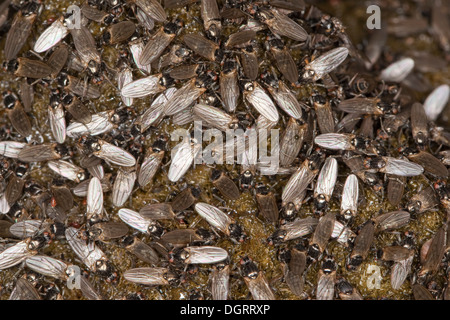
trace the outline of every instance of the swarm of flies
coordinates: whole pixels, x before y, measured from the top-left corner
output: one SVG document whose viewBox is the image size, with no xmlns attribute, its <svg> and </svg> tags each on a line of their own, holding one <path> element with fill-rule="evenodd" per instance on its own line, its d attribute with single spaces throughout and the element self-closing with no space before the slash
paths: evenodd
<svg viewBox="0 0 450 320">
<path fill-rule="evenodd" d="M 385 292 L 405 291 L 410 299 L 450 299 L 450 236 L 447 232 L 450 213 L 450 189 L 447 184 L 450 162 L 450 133 L 440 117 L 450 97 L 449 78 L 434 86 L 423 75 L 446 68 L 450 54 L 450 6 L 445 1 L 417 1 L 419 14 L 401 17 L 368 34 L 360 47 L 353 44 L 342 21 L 301 0 L 164 0 L 86 0 L 77 4 L 78 11 L 46 12 L 44 0 L 5 0 L 0 7 L 0 31 L 2 38 L 2 110 L 4 117 L 0 129 L 0 283 L 2 296 L 11 299 L 62 299 L 74 296 L 85 299 L 143 299 L 157 287 L 159 294 L 177 286 L 188 299 L 276 299 L 361 300 L 369 297 L 363 276 L 369 264 L 378 268 Z M 280 130 L 279 143 L 271 142 L 279 157 L 279 166 L 267 176 L 267 165 L 249 139 L 237 153 L 244 160 L 233 164 L 194 165 L 194 160 L 202 151 L 193 128 L 198 119 L 204 129 Z M 427 33 L 447 59 L 416 51 L 397 55 L 385 47 L 388 36 L 399 39 Z M 440 215 L 442 221 L 418 234 L 411 228 L 429 214 Z M 170 126 L 187 128 L 191 134 L 176 145 L 170 138 Z M 247 250 L 250 243 L 261 246 L 271 255 L 271 271 L 264 257 Z M 122 283 L 131 290 L 120 295 L 106 296 L 105 287 Z M 243 198 L 252 200 L 256 210 L 244 213 L 238 204 Z M 262 224 L 268 231 L 264 239 L 252 232 L 251 224 Z M 200 167 L 208 176 L 207 182 L 192 182 Z M 371 210 L 374 197 L 387 204 Z M 207 283 L 200 283 L 199 273 L 206 274 Z M 221 157 L 220 153 L 210 149 L 212 156 Z M 166 186 L 172 191 L 161 197 Z"/>
</svg>

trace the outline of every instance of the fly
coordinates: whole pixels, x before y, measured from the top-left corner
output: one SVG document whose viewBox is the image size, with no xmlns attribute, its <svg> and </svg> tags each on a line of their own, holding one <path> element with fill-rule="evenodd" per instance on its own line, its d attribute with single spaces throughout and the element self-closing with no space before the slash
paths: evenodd
<svg viewBox="0 0 450 320">
<path fill-rule="evenodd" d="M 28 116 L 25 111 L 22 105 L 18 99 L 15 95 L 9 92 L 3 92 L 3 101 L 7 111 L 6 111 L 12 125 L 17 132 L 19 132 L 22 136 L 27 137 L 32 134 L 32 126 Z"/>
<path fill-rule="evenodd" d="M 225 108 L 228 112 L 233 113 L 237 107 L 240 94 L 238 83 L 238 77 L 237 64 L 234 59 L 227 59 L 225 61 L 220 74 L 220 94 Z"/>
<path fill-rule="evenodd" d="M 359 195 L 359 190 L 357 177 L 353 173 L 347 177 L 342 193 L 340 213 L 346 220 L 350 220 L 351 218 L 356 216 L 357 212 L 357 207 Z"/>
<path fill-rule="evenodd" d="M 140 186 L 144 187 L 151 182 L 156 173 L 160 166 L 165 153 L 165 142 L 166 144 L 165 138 L 160 138 L 155 141 L 152 147 L 148 149 L 147 153 L 141 165 L 139 170 L 137 179 Z"/>
<path fill-rule="evenodd" d="M 232 200 L 237 200 L 240 196 L 240 192 L 234 181 L 229 178 L 223 171 L 217 170 L 213 170 L 211 175 L 211 179 L 213 184 L 220 192 L 225 198 Z"/>
<path fill-rule="evenodd" d="M 230 287 L 229 283 L 230 277 L 230 268 L 229 264 L 225 262 L 218 263 L 214 265 L 212 270 L 209 276 L 209 283 L 210 281 L 212 300 L 227 300 L 229 293 Z"/>
<path fill-rule="evenodd" d="M 398 159 L 391 157 L 377 157 L 373 158 L 366 158 L 364 161 L 364 166 L 368 169 L 372 169 L 384 173 L 407 177 L 416 176 L 422 174 L 424 170 L 423 167 L 415 163 L 406 160 Z"/>
<path fill-rule="evenodd" d="M 204 28 L 206 32 L 209 37 L 214 39 L 218 38 L 221 34 L 222 25 L 221 24 L 221 19 L 219 9 L 216 0 L 201 0 L 200 8 L 201 12 L 201 16 L 204 24 Z"/>
<path fill-rule="evenodd" d="M 155 203 L 153 204 L 148 204 L 143 207 L 139 210 L 139 214 L 145 219 L 150 220 L 167 220 L 167 219 L 171 220 L 175 218 L 175 214 L 170 203 Z"/>
<path fill-rule="evenodd" d="M 88 220 L 93 222 L 97 222 L 103 219 L 103 191 L 100 180 L 96 177 L 92 177 L 89 183 L 87 194 L 87 198 L 86 215 Z"/>
<path fill-rule="evenodd" d="M 69 30 L 65 24 L 64 17 L 60 17 L 60 18 L 54 21 L 39 37 L 35 42 L 33 50 L 38 53 L 41 53 L 47 51 L 59 43 L 63 39 L 69 34 Z"/>
<path fill-rule="evenodd" d="M 241 273 L 248 288 L 254 300 L 275 300 L 275 296 L 264 274 L 250 258 L 244 257 L 241 261 Z"/>
<path fill-rule="evenodd" d="M 82 123 L 86 125 L 91 122 L 92 118 L 91 111 L 90 113 L 89 108 L 74 95 L 67 93 L 62 97 L 62 101 L 65 109 L 71 114 L 75 121 Z"/>
<path fill-rule="evenodd" d="M 130 209 L 123 208 L 119 210 L 118 214 L 120 219 L 127 224 L 133 228 L 143 233 L 150 234 L 159 238 L 163 233 L 164 231 L 157 222 L 152 220 L 146 219 L 137 212 Z"/>
<path fill-rule="evenodd" d="M 335 213 L 329 212 L 324 216 L 320 218 L 318 223 L 314 231 L 312 238 L 310 242 L 308 251 L 308 255 L 313 261 L 317 261 L 320 255 L 324 251 L 333 232 L 334 228 L 335 220 L 336 220 Z"/>
<path fill-rule="evenodd" d="M 372 221 L 368 221 L 362 228 L 359 232 L 355 240 L 354 246 L 352 251 L 348 259 L 347 264 L 347 269 L 351 270 L 355 270 L 362 264 L 363 260 L 368 256 L 369 250 L 372 245 L 374 239 L 375 229 L 375 223 Z"/>
<path fill-rule="evenodd" d="M 78 183 L 86 178 L 85 170 L 67 161 L 63 160 L 58 160 L 56 161 L 49 161 L 47 164 L 51 170 L 65 178 Z"/>
<path fill-rule="evenodd" d="M 37 13 L 31 11 L 27 12 L 21 9 L 15 15 L 10 29 L 6 37 L 6 40 L 4 50 L 5 59 L 8 61 L 15 59 L 22 48 L 31 32 L 32 27 L 37 16 Z M 37 12 L 39 10 L 34 10 Z"/>
<path fill-rule="evenodd" d="M 113 186 L 112 193 L 112 202 L 114 206 L 119 207 L 123 206 L 130 196 L 133 190 L 134 185 L 136 180 L 136 173 L 133 168 L 129 168 L 125 169 L 119 169 Z"/>
<path fill-rule="evenodd" d="M 400 82 L 404 80 L 410 73 L 414 67 L 414 60 L 410 58 L 404 58 L 400 60 L 393 63 L 381 71 L 380 75 L 380 79 L 385 81 L 392 82 Z"/>
<path fill-rule="evenodd" d="M 442 85 L 434 89 L 429 95 L 426 99 L 423 105 L 424 111 L 427 116 L 428 120 L 432 121 L 436 121 L 438 117 L 446 106 L 450 96 L 450 86 L 446 85 Z"/>
<path fill-rule="evenodd" d="M 219 247 L 209 246 L 191 246 L 183 248 L 177 249 L 171 254 L 169 262 L 176 262 L 180 261 L 186 264 L 214 264 L 226 260 L 228 257 L 228 252 L 224 249 Z"/>
<path fill-rule="evenodd" d="M 243 92 L 244 97 L 258 112 L 269 120 L 273 122 L 277 122 L 279 118 L 279 115 L 276 107 L 273 102 L 269 96 L 261 86 L 256 81 L 250 82 L 244 82 L 244 94 Z"/>
<path fill-rule="evenodd" d="M 422 149 L 424 149 L 428 142 L 429 136 L 428 125 L 428 121 L 427 116 L 423 107 L 421 103 L 414 103 L 412 107 L 411 114 L 411 124 L 412 134 L 415 141 L 418 146 Z"/>
<path fill-rule="evenodd" d="M 162 74 L 156 74 L 158 75 L 153 75 L 130 82 L 122 87 L 121 92 L 121 96 L 129 98 L 142 98 L 148 95 L 154 95 L 165 90 L 165 87 L 161 83 L 162 78 Z"/>
<path fill-rule="evenodd" d="M 195 206 L 195 211 L 203 218 L 213 227 L 217 229 L 234 240 L 242 242 L 246 239 L 246 235 L 243 231 L 240 226 L 236 224 L 234 220 L 225 213 L 219 209 L 213 206 L 206 203 L 199 202 Z"/>
<path fill-rule="evenodd" d="M 176 150 L 172 151 L 172 155 L 171 163 L 168 174 L 168 179 L 173 182 L 176 182 L 183 177 L 194 161 L 197 155 L 200 151 L 201 145 L 193 139 L 189 139 L 192 141 L 183 142 L 176 146 Z"/>
<path fill-rule="evenodd" d="M 69 151 L 65 145 L 59 145 L 55 143 L 45 143 L 38 145 L 27 145 L 19 152 L 17 157 L 19 161 L 26 162 L 40 162 L 45 161 L 58 160 L 67 155 L 70 154 L 70 149 Z"/>
<path fill-rule="evenodd" d="M 336 280 L 336 271 L 337 267 L 336 263 L 333 258 L 334 257 L 329 256 L 324 259 L 318 274 L 318 279 L 316 292 L 316 296 L 317 300 L 333 300 L 334 296 Z"/>
<path fill-rule="evenodd" d="M 276 9 L 263 9 L 256 13 L 256 17 L 261 21 L 268 26 L 273 33 L 280 36 L 284 36 L 293 40 L 301 42 L 307 40 L 308 34 L 302 27 L 287 16 Z"/>
<path fill-rule="evenodd" d="M 279 212 L 275 196 L 271 190 L 263 184 L 256 186 L 256 194 L 255 196 L 257 204 L 258 204 L 259 212 L 266 220 L 272 223 L 277 223 L 279 216 Z"/>
<path fill-rule="evenodd" d="M 275 38 L 268 41 L 271 53 L 279 70 L 283 75 L 286 80 L 290 83 L 295 83 L 298 81 L 299 75 L 297 66 L 292 57 L 288 49 L 280 39 Z"/>
<path fill-rule="evenodd" d="M 169 269 L 161 267 L 155 267 L 153 268 L 146 267 L 140 268 L 130 269 L 124 272 L 124 279 L 131 282 L 145 285 L 150 286 L 158 286 L 175 285 L 178 281 L 178 275 Z"/>
<path fill-rule="evenodd" d="M 149 65 L 158 58 L 172 41 L 177 33 L 179 29 L 179 25 L 176 23 L 169 23 L 162 27 L 158 31 L 147 43 L 143 49 L 141 54 L 139 58 L 139 64 L 143 66 Z"/>
<path fill-rule="evenodd" d="M 305 66 L 305 71 L 302 78 L 307 79 L 311 79 L 314 81 L 318 81 L 338 67 L 347 57 L 349 52 L 347 48 L 343 47 L 338 47 L 327 52 L 323 54 Z"/>
<path fill-rule="evenodd" d="M 219 46 L 214 42 L 198 34 L 186 34 L 183 38 L 184 43 L 193 51 L 197 54 L 211 61 L 215 61 L 217 56 L 219 53 Z"/>
<path fill-rule="evenodd" d="M 307 235 L 313 232 L 317 225 L 319 220 L 315 218 L 309 217 L 303 219 L 297 218 L 291 222 L 288 222 L 284 224 L 278 229 L 268 238 L 268 242 L 271 244 L 275 243 L 284 242 L 306 236 Z"/>
<path fill-rule="evenodd" d="M 180 212 L 185 210 L 192 206 L 195 202 L 196 203 L 200 195 L 201 191 L 201 189 L 196 187 L 186 187 L 173 198 L 171 202 L 172 209 L 176 212 Z"/>
<path fill-rule="evenodd" d="M 206 122 L 206 125 L 217 129 L 223 131 L 230 129 L 236 129 L 238 126 L 238 119 L 219 109 L 211 106 L 200 104 L 196 104 L 193 108 L 194 115 L 198 117 L 202 121 Z"/>
</svg>

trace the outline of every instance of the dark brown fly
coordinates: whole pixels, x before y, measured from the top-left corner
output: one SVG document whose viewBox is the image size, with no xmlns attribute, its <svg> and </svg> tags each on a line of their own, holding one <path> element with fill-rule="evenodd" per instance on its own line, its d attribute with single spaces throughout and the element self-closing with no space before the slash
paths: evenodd
<svg viewBox="0 0 450 320">
<path fill-rule="evenodd" d="M 412 289 L 415 301 L 416 300 L 435 300 L 431 293 L 423 286 L 420 284 L 416 284 L 414 285 L 413 285 Z"/>
<path fill-rule="evenodd" d="M 316 113 L 318 125 L 320 130 L 320 133 L 324 134 L 325 133 L 330 133 L 334 132 L 335 124 L 333 114 L 331 108 L 330 102 L 325 99 L 322 95 L 316 95 L 312 97 L 313 101 L 313 105 Z"/>
<path fill-rule="evenodd" d="M 214 186 L 219 190 L 222 195 L 228 199 L 233 200 L 237 200 L 240 196 L 240 192 L 234 181 L 229 178 L 223 171 L 217 170 L 213 170 L 212 174 L 211 175 L 211 179 Z"/>
<path fill-rule="evenodd" d="M 149 16 L 153 19 L 159 22 L 163 22 L 167 20 L 167 16 L 164 9 L 158 0 L 127 0 L 127 2 L 130 2 L 135 4 L 136 5 L 141 9 Z"/>
<path fill-rule="evenodd" d="M 390 246 L 386 247 L 382 248 L 384 249 L 380 249 L 379 255 L 382 260 L 387 261 L 392 261 L 397 262 L 408 259 L 410 256 L 412 252 L 412 250 L 402 246 Z"/>
<path fill-rule="evenodd" d="M 177 80 L 184 80 L 192 78 L 197 76 L 197 72 L 199 65 L 180 65 L 182 66 L 175 67 L 169 72 L 169 76 L 174 79 Z"/>
<path fill-rule="evenodd" d="M 32 126 L 28 116 L 27 115 L 21 103 L 17 100 L 12 109 L 8 109 L 7 112 L 9 118 L 13 126 L 19 133 L 25 137 L 30 136 L 32 133 Z"/>
<path fill-rule="evenodd" d="M 429 137 L 428 124 L 427 117 L 424 109 L 422 104 L 418 103 L 413 103 L 411 110 L 411 122 L 412 134 L 415 141 L 418 145 L 422 149 L 427 145 Z"/>
<path fill-rule="evenodd" d="M 18 58 L 16 63 L 14 67 L 15 71 L 14 70 L 14 75 L 22 77 L 37 79 L 44 78 L 48 76 L 52 73 L 53 69 L 47 63 L 37 60 L 33 60 L 25 58 Z"/>
<path fill-rule="evenodd" d="M 58 83 L 66 90 L 70 91 L 76 95 L 83 98 L 92 99 L 96 99 L 100 97 L 100 93 L 99 89 L 95 86 L 88 83 L 78 78 L 65 74 L 61 73 L 58 78 Z"/>
<path fill-rule="evenodd" d="M 201 191 L 200 190 L 199 188 L 191 187 L 187 187 L 179 193 L 174 197 L 171 203 L 172 208 L 174 212 L 180 212 L 185 210 L 191 206 L 197 201 Z"/>
<path fill-rule="evenodd" d="M 387 197 L 389 202 L 394 206 L 398 206 L 403 197 L 405 187 L 406 179 L 405 177 L 392 175 L 388 175 Z"/>
<path fill-rule="evenodd" d="M 74 205 L 74 201 L 73 196 L 69 188 L 64 185 L 60 186 L 54 185 L 52 185 L 51 190 L 51 192 L 56 203 L 56 207 L 57 205 L 63 212 L 67 212 L 72 209 Z"/>
<path fill-rule="evenodd" d="M 279 212 L 275 195 L 267 186 L 262 184 L 257 186 L 256 187 L 256 193 L 255 198 L 259 209 L 259 213 L 268 221 L 272 223 L 277 223 L 279 218 Z"/>
<path fill-rule="evenodd" d="M 197 54 L 211 61 L 215 61 L 216 57 L 216 53 L 219 47 L 216 43 L 198 34 L 186 34 L 183 38 L 184 43 L 192 50 Z"/>
<path fill-rule="evenodd" d="M 388 213 L 382 214 L 378 216 L 373 219 L 376 227 L 376 232 L 388 231 L 403 227 L 404 226 L 409 223 L 410 217 L 410 213 L 406 211 L 394 211 Z"/>
<path fill-rule="evenodd" d="M 245 76 L 249 79 L 254 81 L 257 77 L 259 73 L 259 63 L 257 53 L 254 47 L 250 45 L 245 48 L 241 50 L 240 59 L 244 72 Z"/>
<path fill-rule="evenodd" d="M 200 8 L 201 12 L 201 16 L 204 24 L 204 27 L 208 35 L 213 38 L 219 37 L 222 29 L 221 20 L 219 9 L 216 0 L 201 0 Z"/>
<path fill-rule="evenodd" d="M 432 273 L 436 272 L 439 268 L 442 259 L 444 255 L 446 243 L 447 235 L 447 224 L 445 224 L 437 230 L 429 245 L 425 258 L 422 264 L 422 268 L 420 271 L 419 276 L 423 276 L 428 273 Z"/>
<path fill-rule="evenodd" d="M 69 54 L 68 46 L 65 44 L 59 44 L 54 50 L 47 62 L 47 65 L 51 67 L 52 71 L 51 75 L 53 76 L 51 77 L 56 77 L 60 72 L 65 65 L 67 61 Z"/>
<path fill-rule="evenodd" d="M 246 45 L 256 37 L 256 32 L 252 30 L 244 30 L 234 33 L 229 36 L 227 41 L 225 44 L 225 48 L 242 47 L 240 46 Z"/>
<path fill-rule="evenodd" d="M 380 99 L 376 98 L 361 98 L 353 98 L 344 100 L 338 105 L 338 109 L 345 112 L 350 113 L 369 114 L 380 115 L 384 113 L 377 105 Z"/>
<path fill-rule="evenodd" d="M 126 250 L 133 254 L 141 260 L 151 265 L 158 265 L 160 260 L 158 255 L 156 251 L 150 246 L 140 240 L 136 237 L 130 237 L 126 237 L 123 241 Z"/>
<path fill-rule="evenodd" d="M 16 58 L 18 53 L 22 48 L 31 32 L 32 27 L 37 15 L 33 13 L 26 15 L 21 11 L 18 11 L 14 18 L 10 29 L 7 35 L 4 50 L 5 60 L 9 61 Z"/>
<path fill-rule="evenodd" d="M 124 21 L 111 25 L 103 35 L 102 40 L 106 43 L 111 45 L 123 42 L 132 36 L 136 29 L 136 27 L 134 23 L 130 21 Z"/>
<path fill-rule="evenodd" d="M 6 200 L 7 200 L 9 205 L 12 206 L 18 200 L 22 197 L 25 183 L 25 180 L 19 177 L 18 177 L 13 173 L 9 179 L 8 184 L 5 191 Z"/>
<path fill-rule="evenodd" d="M 290 118 L 286 128 L 281 139 L 279 155 L 280 159 L 280 165 L 283 167 L 287 167 L 293 163 L 297 156 L 303 145 L 307 124 L 299 124 L 294 118 Z"/>
<path fill-rule="evenodd" d="M 19 86 L 21 100 L 24 107 L 25 112 L 30 112 L 34 101 L 34 90 L 32 85 L 28 84 L 27 80 L 23 79 L 20 84 L 20 88 Z"/>
<path fill-rule="evenodd" d="M 299 77 L 299 73 L 296 64 L 291 55 L 290 52 L 280 39 L 274 39 L 269 40 L 270 50 L 276 63 L 277 67 L 286 79 L 288 81 L 291 83 L 296 83 Z"/>
<path fill-rule="evenodd" d="M 163 52 L 171 42 L 174 38 L 178 30 L 177 24 L 173 23 L 169 23 L 160 28 L 150 39 L 147 43 L 142 51 L 141 55 L 139 59 L 139 63 L 144 66 L 150 64 L 158 58 Z"/>
<path fill-rule="evenodd" d="M 139 210 L 139 214 L 145 219 L 150 220 L 158 220 L 173 219 L 175 218 L 175 214 L 170 203 L 157 203 L 153 204 L 149 204 L 143 207 Z"/>
<path fill-rule="evenodd" d="M 324 251 L 333 232 L 336 214 L 332 212 L 329 212 L 319 220 L 310 243 L 310 248 L 309 246 L 308 254 L 312 259 L 317 260 L 322 252 Z"/>
<path fill-rule="evenodd" d="M 425 172 L 429 173 L 437 177 L 446 178 L 448 175 L 448 171 L 446 167 L 442 164 L 443 163 L 431 154 L 425 151 L 420 151 L 419 153 L 408 155 L 408 159 L 420 165 L 424 168 Z"/>
<path fill-rule="evenodd" d="M 113 239 L 122 238 L 128 233 L 129 229 L 124 223 L 120 222 L 101 222 L 93 225 L 89 228 L 87 232 L 90 239 L 94 240 L 107 241 Z"/>
<path fill-rule="evenodd" d="M 372 221 L 368 221 L 362 228 L 356 237 L 353 249 L 350 255 L 348 260 L 347 267 L 350 270 L 354 270 L 362 264 L 363 260 L 368 256 L 369 250 L 372 245 L 374 239 L 375 229 L 375 223 Z"/>
<path fill-rule="evenodd" d="M 18 155 L 18 159 L 23 162 L 39 162 L 44 161 L 57 160 L 62 157 L 63 153 L 67 152 L 67 148 L 62 145 L 58 145 L 55 143 L 45 143 L 38 145 L 29 145 L 25 147 L 20 151 Z"/>
<path fill-rule="evenodd" d="M 206 244 L 214 239 L 214 235 L 209 231 L 205 229 L 175 229 L 164 234 L 160 239 L 165 242 L 174 246 L 198 245 L 202 244 Z"/>
<path fill-rule="evenodd" d="M 421 191 L 413 196 L 408 203 L 406 209 L 412 214 L 420 214 L 436 207 L 439 203 L 435 190 L 431 187 L 426 187 Z"/>
<path fill-rule="evenodd" d="M 92 119 L 92 115 L 89 109 L 86 104 L 80 101 L 79 98 L 70 93 L 65 94 L 62 99 L 65 109 L 71 114 L 75 121 L 80 122 L 84 124 L 88 124 Z"/>
</svg>

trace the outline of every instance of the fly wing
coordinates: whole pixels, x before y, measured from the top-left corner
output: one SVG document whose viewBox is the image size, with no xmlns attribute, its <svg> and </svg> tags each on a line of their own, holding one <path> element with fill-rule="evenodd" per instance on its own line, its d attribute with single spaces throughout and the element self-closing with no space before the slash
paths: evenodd
<svg viewBox="0 0 450 320">
<path fill-rule="evenodd" d="M 279 86 L 278 91 L 270 87 L 268 89 L 272 95 L 278 106 L 290 116 L 296 119 L 302 119 L 303 115 L 302 107 L 296 97 L 282 81 L 279 81 Z"/>
<path fill-rule="evenodd" d="M 154 75 L 144 78 L 133 81 L 125 85 L 124 86 L 121 91 L 121 95 L 128 98 L 140 98 L 144 97 L 148 95 L 153 95 L 158 93 L 166 89 L 160 85 L 159 82 L 161 76 L 159 73 L 158 75 Z"/>
<path fill-rule="evenodd" d="M 217 269 L 217 268 L 212 271 L 209 278 L 211 285 L 211 294 L 213 300 L 227 300 L 229 289 L 229 267 L 227 266 L 221 270 Z"/>
<path fill-rule="evenodd" d="M 285 78 L 291 83 L 295 83 L 298 81 L 299 75 L 297 67 L 289 51 L 285 48 L 281 50 L 276 48 L 272 48 L 271 50 L 278 68 Z"/>
<path fill-rule="evenodd" d="M 67 27 L 63 25 L 62 19 L 58 19 L 40 35 L 36 42 L 34 46 L 34 51 L 38 53 L 44 52 L 50 49 L 57 44 L 67 35 L 69 31 Z"/>
<path fill-rule="evenodd" d="M 136 159 L 130 153 L 103 140 L 99 140 L 99 144 L 101 145 L 101 149 L 93 153 L 96 156 L 119 166 L 130 167 L 134 166 L 136 163 Z"/>
<path fill-rule="evenodd" d="M 207 90 L 204 88 L 197 88 L 195 85 L 195 79 L 193 79 L 187 83 L 181 88 L 175 92 L 175 93 L 169 100 L 166 104 L 164 109 L 164 113 L 169 116 L 180 112 L 187 108 L 202 94 Z"/>
<path fill-rule="evenodd" d="M 149 228 L 150 221 L 146 220 L 137 212 L 130 209 L 120 209 L 118 213 L 120 219 L 133 228 L 145 233 L 148 231 L 148 226 Z"/>
<path fill-rule="evenodd" d="M 27 280 L 23 278 L 19 278 L 17 281 L 15 286 L 9 298 L 9 300 L 42 300 L 38 292 L 32 284 Z"/>
<path fill-rule="evenodd" d="M 14 223 L 12 226 L 11 224 L 9 231 L 15 236 L 21 239 L 31 237 L 37 234 L 41 228 L 43 223 L 43 220 L 25 220 Z"/>
<path fill-rule="evenodd" d="M 194 159 L 194 150 L 195 146 L 192 146 L 190 142 L 185 142 L 179 145 L 172 158 L 172 159 L 168 174 L 169 181 L 175 182 L 179 180 L 186 172 L 190 167 Z"/>
<path fill-rule="evenodd" d="M 396 262 L 392 267 L 391 272 L 391 285 L 394 290 L 399 290 L 402 285 L 406 279 L 411 269 L 412 264 L 414 256 L 413 254 L 407 259 Z"/>
<path fill-rule="evenodd" d="M 422 174 L 424 170 L 423 167 L 415 163 L 405 160 L 393 158 L 388 158 L 386 162 L 386 166 L 383 169 L 384 172 L 390 174 L 394 174 L 400 176 L 407 176 L 405 177 L 416 176 Z"/>
<path fill-rule="evenodd" d="M 62 105 L 58 105 L 55 109 L 50 106 L 48 107 L 48 111 L 49 121 L 52 133 L 54 138 L 56 142 L 60 144 L 64 143 L 66 136 L 66 126 L 65 115 L 64 110 Z"/>
<path fill-rule="evenodd" d="M 117 76 L 117 84 L 120 91 L 125 85 L 126 85 L 132 82 L 133 81 L 133 77 L 132 72 L 130 68 L 125 68 L 119 72 Z M 122 96 L 122 100 L 126 106 L 131 106 L 133 103 L 133 98 L 130 98 Z"/>
<path fill-rule="evenodd" d="M 169 283 L 164 277 L 168 270 L 165 268 L 154 267 L 156 268 L 136 268 L 125 271 L 124 276 L 125 279 L 131 282 L 147 285 L 168 285 Z"/>
<path fill-rule="evenodd" d="M 134 184 L 136 180 L 136 171 L 127 172 L 123 170 L 119 170 L 113 187 L 112 200 L 114 206 L 122 206 L 132 193 Z"/>
<path fill-rule="evenodd" d="M 377 106 L 377 98 L 360 98 L 356 98 L 348 99 L 342 101 L 338 106 L 339 109 L 343 111 L 348 113 L 369 114 L 382 114 L 382 112 Z"/>
<path fill-rule="evenodd" d="M 71 33 L 76 50 L 80 58 L 87 64 L 91 61 L 95 61 L 96 63 L 100 64 L 101 61 L 99 52 L 97 51 L 95 39 L 94 38 L 87 27 L 81 25 L 80 28 L 76 28 L 70 29 L 70 33 Z"/>
<path fill-rule="evenodd" d="M 25 18 L 20 10 L 15 16 L 10 29 L 7 35 L 4 50 L 5 60 L 8 61 L 16 58 L 18 53 L 22 48 L 31 32 L 32 26 L 34 21 L 36 17 L 35 13 Z"/>
<path fill-rule="evenodd" d="M 91 121 L 86 124 L 81 122 L 71 122 L 66 130 L 68 136 L 72 138 L 79 137 L 85 135 L 89 135 L 93 136 L 108 132 L 117 127 L 113 123 L 109 121 L 109 117 L 112 113 L 112 111 L 104 111 L 97 114 L 92 115 Z"/>
<path fill-rule="evenodd" d="M 291 177 L 283 189 L 282 198 L 283 203 L 287 203 L 295 201 L 302 193 L 308 186 L 314 178 L 317 172 L 309 170 L 308 166 L 305 162 Z"/>
<path fill-rule="evenodd" d="M 334 150 L 350 150 L 354 149 L 353 145 L 351 144 L 350 140 L 352 136 L 351 135 L 335 133 L 324 133 L 326 134 L 321 134 L 315 137 L 314 142 L 320 146 L 327 149 Z"/>
<path fill-rule="evenodd" d="M 226 214 L 217 208 L 213 206 L 206 203 L 200 203 L 195 204 L 195 211 L 211 225 L 226 234 L 229 234 L 228 226 L 233 222 L 231 218 Z"/>
<path fill-rule="evenodd" d="M 1 141 L 0 144 L 0 155 L 10 158 L 17 158 L 20 152 L 26 145 L 26 143 L 19 142 L 13 141 Z"/>
<path fill-rule="evenodd" d="M 138 181 L 139 185 L 143 187 L 144 186 L 148 184 L 152 179 L 156 173 L 159 168 L 163 158 L 164 154 L 162 151 L 157 153 L 152 153 L 147 157 L 144 160 L 140 168 L 138 176 Z"/>
<path fill-rule="evenodd" d="M 317 289 L 316 296 L 317 300 L 333 300 L 334 294 L 335 278 L 335 274 L 334 272 L 330 274 L 322 274 L 320 273 L 317 285 Z"/>
<path fill-rule="evenodd" d="M 159 22 L 164 22 L 167 18 L 164 8 L 161 5 L 158 0 L 135 0 L 136 5 L 141 9 L 149 16 L 153 19 Z"/>
<path fill-rule="evenodd" d="M 359 194 L 358 181 L 357 177 L 353 174 L 352 174 L 347 177 L 342 194 L 341 203 L 341 213 L 348 210 L 352 212 L 352 213 L 356 213 L 357 209 L 357 205 Z"/>
<path fill-rule="evenodd" d="M 103 192 L 101 183 L 99 179 L 93 176 L 90 181 L 88 188 L 87 197 L 87 215 L 88 219 L 93 216 L 101 216 L 103 213 Z"/>
<path fill-rule="evenodd" d="M 340 47 L 331 50 L 324 54 L 319 57 L 310 63 L 306 68 L 315 72 L 313 78 L 316 82 L 318 80 L 335 69 L 345 60 L 348 55 L 348 49 L 344 47 Z"/>
<path fill-rule="evenodd" d="M 248 288 L 251 293 L 254 300 L 275 300 L 275 297 L 267 281 L 262 272 L 261 271 L 256 279 L 248 279 L 247 277 L 243 277 L 246 283 Z"/>
<path fill-rule="evenodd" d="M 274 17 L 274 18 L 269 26 L 275 34 L 281 35 L 297 41 L 304 41 L 308 38 L 308 34 L 302 27 L 287 16 L 279 11 L 275 9 L 271 11 Z"/>
<path fill-rule="evenodd" d="M 279 115 L 275 105 L 268 95 L 263 89 L 260 85 L 254 82 L 255 86 L 253 91 L 249 92 L 244 92 L 244 95 L 246 98 L 258 112 L 269 120 L 273 122 L 277 122 L 279 118 Z"/>
<path fill-rule="evenodd" d="M 222 248 L 218 247 L 208 246 L 203 246 L 199 247 L 188 247 L 184 249 L 189 252 L 189 256 L 186 260 L 186 263 L 193 264 L 210 264 L 220 262 L 226 259 L 228 255 L 227 251 Z"/>
<path fill-rule="evenodd" d="M 38 255 L 25 259 L 25 263 L 27 267 L 36 272 L 43 275 L 55 278 L 65 278 L 66 274 L 65 273 L 68 266 L 67 264 L 59 260 L 50 257 L 39 255 Z"/>
<path fill-rule="evenodd" d="M 170 43 L 173 39 L 175 35 L 169 35 L 164 32 L 164 27 L 160 27 L 162 28 L 148 41 L 143 50 L 140 56 L 139 63 L 144 66 L 151 64 L 154 60 L 160 56 Z"/>
<path fill-rule="evenodd" d="M 16 265 L 20 263 L 25 260 L 25 259 L 34 255 L 38 252 L 29 250 L 28 245 L 28 239 L 26 239 L 6 249 L 0 253 L 0 270 L 6 269 Z"/>
<path fill-rule="evenodd" d="M 292 222 L 289 222 L 281 226 L 280 229 L 286 231 L 286 235 L 284 239 L 286 241 L 302 237 L 309 234 L 313 232 L 318 223 L 318 219 L 310 217 L 302 219 L 296 219 Z"/>
<path fill-rule="evenodd" d="M 207 122 L 211 126 L 222 131 L 225 131 L 230 128 L 230 124 L 232 123 L 233 119 L 229 114 L 217 108 L 210 106 L 202 104 L 198 104 L 194 106 L 193 111 L 194 115 L 200 118 L 200 120 Z"/>
<path fill-rule="evenodd" d="M 338 169 L 338 164 L 336 159 L 330 157 L 326 159 L 326 160 L 319 174 L 315 188 L 314 195 L 326 195 L 331 197 L 337 179 Z"/>
<path fill-rule="evenodd" d="M 54 150 L 55 144 L 40 144 L 42 145 L 26 146 L 19 152 L 18 157 L 19 160 L 25 162 L 36 162 L 54 160 L 61 158 L 61 156 Z"/>
</svg>

